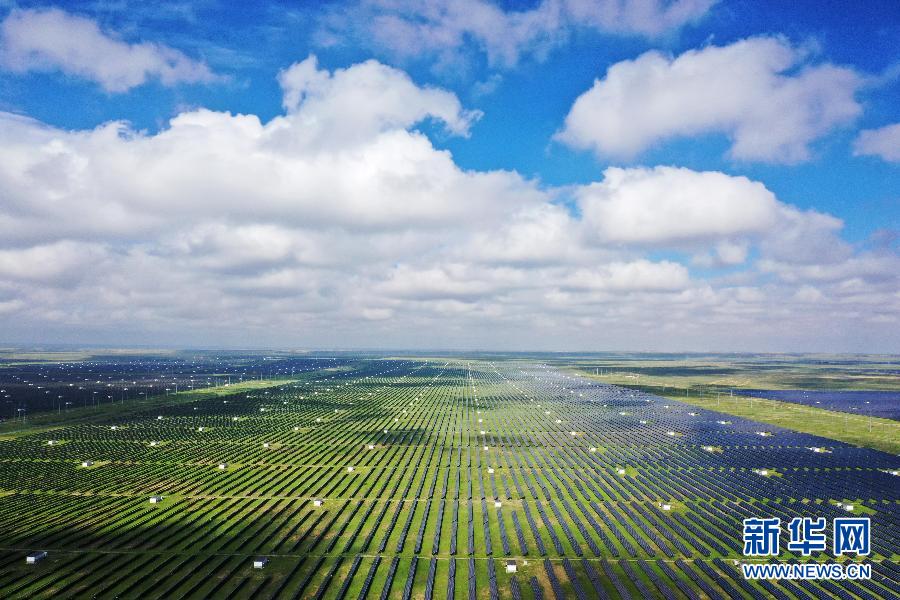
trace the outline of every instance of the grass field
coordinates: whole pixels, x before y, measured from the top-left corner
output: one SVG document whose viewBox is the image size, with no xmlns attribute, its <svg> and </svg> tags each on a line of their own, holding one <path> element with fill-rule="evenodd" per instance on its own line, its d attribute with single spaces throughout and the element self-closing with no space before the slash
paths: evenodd
<svg viewBox="0 0 900 600">
<path fill-rule="evenodd" d="M 733 395 L 732 391 L 742 389 L 879 390 L 900 391 L 900 373 L 897 362 L 886 357 L 824 357 L 806 356 L 789 360 L 783 356 L 763 355 L 728 359 L 719 356 L 678 359 L 647 360 L 642 358 L 577 361 L 577 367 L 566 369 L 598 382 L 619 385 L 756 421 L 896 454 L 900 453 L 900 422 L 867 415 L 833 411 L 782 401 Z"/>
<path fill-rule="evenodd" d="M 892 420 L 832 411 L 772 400 L 746 397 L 710 396 L 668 396 L 692 405 L 794 430 L 848 443 L 858 446 L 872 448 L 894 454 L 900 454 L 900 423 Z"/>
<path fill-rule="evenodd" d="M 606 383 L 634 386 L 638 385 L 653 393 L 664 393 L 673 389 L 728 393 L 732 389 L 762 389 L 777 390 L 796 389 L 819 390 L 900 390 L 900 363 L 896 357 L 877 356 L 789 355 L 668 355 L 651 356 L 635 354 L 631 355 L 603 355 L 560 357 L 554 359 L 553 363 L 599 377 Z"/>
<path fill-rule="evenodd" d="M 767 425 L 769 437 L 758 437 L 759 423 L 702 408 L 572 376 L 538 360 L 439 358 L 352 359 L 340 368 L 314 368 L 293 377 L 135 401 L 29 417 L 25 424 L 8 423 L 0 444 L 0 598 L 421 598 L 768 597 L 889 597 L 900 585 L 897 563 L 900 516 L 896 456 Z M 742 559 L 741 522 L 751 516 L 844 516 L 836 503 L 848 501 L 872 519 L 874 579 L 868 582 L 781 584 L 744 581 L 732 561 Z M 25 565 L 26 553 L 46 549 L 49 557 L 37 565 Z M 253 569 L 253 557 L 269 557 L 267 568 Z M 806 558 L 785 550 L 780 559 Z M 832 559 L 824 552 L 811 560 Z M 506 573 L 509 560 L 518 572 Z"/>
</svg>

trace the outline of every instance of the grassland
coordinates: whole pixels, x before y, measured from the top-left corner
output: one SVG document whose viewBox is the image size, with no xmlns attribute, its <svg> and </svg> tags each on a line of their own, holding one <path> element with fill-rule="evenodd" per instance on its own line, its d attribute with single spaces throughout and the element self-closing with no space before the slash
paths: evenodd
<svg viewBox="0 0 900 600">
<path fill-rule="evenodd" d="M 833 411 L 773 400 L 749 397 L 707 396 L 668 395 L 667 397 L 696 406 L 741 417 L 755 421 L 844 442 L 858 446 L 872 448 L 894 454 L 900 454 L 900 423 L 893 420 Z"/>
<path fill-rule="evenodd" d="M 637 354 L 605 357 L 561 357 L 554 360 L 554 364 L 598 377 L 598 381 L 641 388 L 651 393 L 666 394 L 674 389 L 725 393 L 733 389 L 755 389 L 778 390 L 798 389 L 817 390 L 900 390 L 900 363 L 896 357 L 875 356 L 767 355 L 687 355 L 683 356 L 663 355 L 652 358 Z"/>
<path fill-rule="evenodd" d="M 900 376 L 897 362 L 884 357 L 805 356 L 801 358 L 763 355 L 761 356 L 672 358 L 649 360 L 643 358 L 579 361 L 569 369 L 595 381 L 623 386 L 751 420 L 896 454 L 900 453 L 900 423 L 894 420 L 835 411 L 775 400 L 732 395 L 733 390 L 750 389 L 778 390 L 795 389 L 822 390 L 900 390 Z"/>
<path fill-rule="evenodd" d="M 677 396 L 678 400 L 697 406 L 738 416 L 756 421 L 848 443 L 859 446 L 872 448 L 895 454 L 900 454 L 900 423 L 893 420 L 833 411 L 773 400 L 747 397 L 714 397 L 706 395 L 689 397 Z"/>
<path fill-rule="evenodd" d="M 69 350 L 47 349 L 40 350 L 15 348 L 0 348 L 0 369 L 6 364 L 17 364 L 28 363 L 33 364 L 67 362 L 91 360 L 99 356 L 111 356 L 125 358 L 146 356 L 150 354 L 157 356 L 174 355 L 174 351 L 163 349 L 150 350 L 146 349 L 111 348 L 102 350 L 92 349 L 73 349 Z"/>
</svg>

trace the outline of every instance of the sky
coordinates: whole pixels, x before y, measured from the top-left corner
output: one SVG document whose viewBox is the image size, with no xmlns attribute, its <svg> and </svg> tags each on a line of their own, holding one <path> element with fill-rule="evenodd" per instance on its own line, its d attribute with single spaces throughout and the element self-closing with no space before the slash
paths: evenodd
<svg viewBox="0 0 900 600">
<path fill-rule="evenodd" d="M 699 0 L 424 0 L 355 0 L 343 2 L 0 2 L 0 343 L 224 347 L 817 352 L 900 353 L 900 4 L 893 0 L 863 2 Z"/>
</svg>

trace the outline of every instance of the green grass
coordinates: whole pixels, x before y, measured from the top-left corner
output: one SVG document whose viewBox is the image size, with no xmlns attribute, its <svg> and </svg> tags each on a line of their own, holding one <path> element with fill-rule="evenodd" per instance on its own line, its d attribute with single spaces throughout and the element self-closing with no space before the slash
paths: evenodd
<svg viewBox="0 0 900 600">
<path fill-rule="evenodd" d="M 760 422 L 836 440 L 863 447 L 871 448 L 895 454 L 900 454 L 900 423 L 893 420 L 821 409 L 788 402 L 748 397 L 705 397 L 674 395 L 669 398 L 707 409 L 745 418 Z"/>
<path fill-rule="evenodd" d="M 896 375 L 897 363 L 884 357 L 827 357 L 817 363 L 810 357 L 797 358 L 785 356 L 762 355 L 727 359 L 720 357 L 650 360 L 640 358 L 597 361 L 577 361 L 569 370 L 603 383 L 625 386 L 719 412 L 895 454 L 900 453 L 900 423 L 893 420 L 828 410 L 775 400 L 729 396 L 732 389 L 883 390 L 900 390 L 900 376 Z"/>
<path fill-rule="evenodd" d="M 750 355 L 724 356 L 720 355 L 673 357 L 648 359 L 639 354 L 631 357 L 565 360 L 558 361 L 561 367 L 587 375 L 601 382 L 642 388 L 651 393 L 663 394 L 672 388 L 714 391 L 727 391 L 731 389 L 768 389 L 777 390 L 794 389 L 819 390 L 900 390 L 900 379 L 896 357 L 836 356 Z"/>
<path fill-rule="evenodd" d="M 157 349 L 153 350 L 145 349 L 126 349 L 82 350 L 57 351 L 47 350 L 31 350 L 11 348 L 0 348 L 0 367 L 9 364 L 17 365 L 81 361 L 92 359 L 99 356 L 130 357 L 138 357 L 150 354 L 162 356 L 175 354 L 172 350 Z"/>
</svg>

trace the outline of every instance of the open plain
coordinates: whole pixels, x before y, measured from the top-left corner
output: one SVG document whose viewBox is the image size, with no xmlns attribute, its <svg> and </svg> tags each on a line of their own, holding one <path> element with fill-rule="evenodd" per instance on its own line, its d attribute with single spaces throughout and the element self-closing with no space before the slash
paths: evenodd
<svg viewBox="0 0 900 600">
<path fill-rule="evenodd" d="M 571 374 L 535 357 L 337 357 L 219 360 L 218 371 L 194 378 L 210 387 L 120 400 L 118 389 L 107 404 L 44 411 L 0 426 L 0 596 L 14 598 L 85 597 L 110 598 L 589 598 L 602 597 L 727 598 L 883 598 L 898 594 L 900 578 L 896 540 L 900 538 L 900 492 L 895 455 L 769 425 Z M 754 516 L 846 516 L 839 504 L 852 504 L 854 514 L 872 517 L 871 581 L 746 581 L 740 574 L 742 520 Z M 59 363 L 33 367 L 68 388 Z M 48 551 L 39 564 L 25 564 L 26 553 Z M 183 362 L 178 373 L 201 367 Z M 783 550 L 781 559 L 803 558 Z"/>
</svg>

